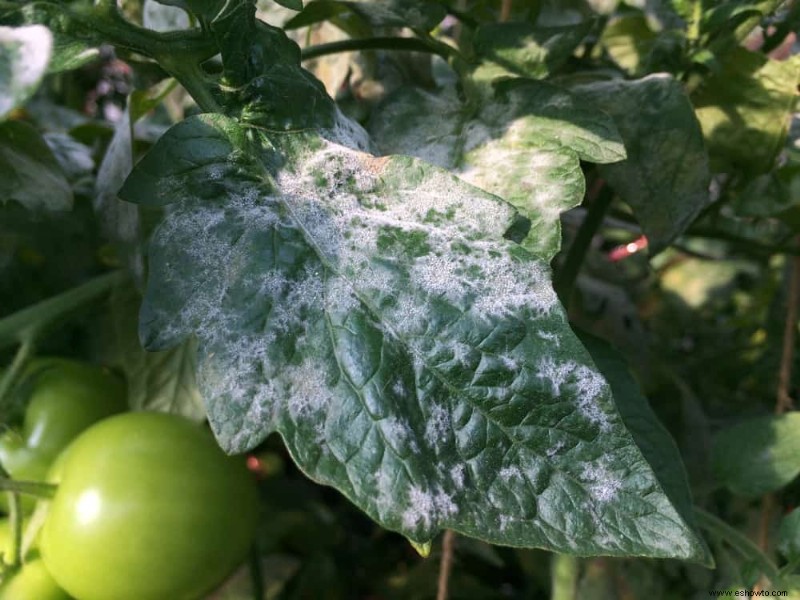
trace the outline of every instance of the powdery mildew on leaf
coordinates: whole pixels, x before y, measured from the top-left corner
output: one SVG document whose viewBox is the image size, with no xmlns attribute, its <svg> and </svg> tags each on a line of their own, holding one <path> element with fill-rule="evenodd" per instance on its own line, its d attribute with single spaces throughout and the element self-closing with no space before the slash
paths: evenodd
<svg viewBox="0 0 800 600">
<path fill-rule="evenodd" d="M 334 486 L 384 526 L 424 543 L 445 527 L 497 543 L 541 547 L 582 554 L 605 553 L 689 557 L 695 551 L 687 528 L 670 504 L 614 409 L 608 387 L 571 331 L 550 285 L 548 264 L 502 236 L 518 217 L 513 207 L 445 172 L 408 157 L 375 157 L 310 134 L 275 134 L 243 129 L 224 117 L 201 115 L 175 126 L 139 164 L 120 193 L 129 200 L 152 203 L 164 184 L 174 205 L 153 238 L 149 287 L 141 318 L 141 335 L 151 349 L 167 346 L 193 332 L 199 339 L 199 378 L 215 433 L 227 451 L 243 451 L 256 445 L 271 431 L 279 430 L 298 465 L 313 479 Z M 214 179 L 212 167 L 223 168 L 227 177 Z"/>
<path fill-rule="evenodd" d="M 585 191 L 580 159 L 602 163 L 619 161 L 625 157 L 625 151 L 611 119 L 593 107 L 583 104 L 567 92 L 547 83 L 528 80 L 510 80 L 497 85 L 494 98 L 476 111 L 470 112 L 450 89 L 434 94 L 415 88 L 400 89 L 383 105 L 369 127 L 381 152 L 389 154 L 408 154 L 453 171 L 466 181 L 503 198 L 511 203 L 532 222 L 531 233 L 524 242 L 525 247 L 546 259 L 551 259 L 560 246 L 560 213 L 581 203 Z"/>
<path fill-rule="evenodd" d="M 24 102 L 34 93 L 47 69 L 51 54 L 53 42 L 52 35 L 46 27 L 39 25 L 32 25 L 18 28 L 0 27 L 0 96 L 0 120 L 10 111 Z"/>
</svg>

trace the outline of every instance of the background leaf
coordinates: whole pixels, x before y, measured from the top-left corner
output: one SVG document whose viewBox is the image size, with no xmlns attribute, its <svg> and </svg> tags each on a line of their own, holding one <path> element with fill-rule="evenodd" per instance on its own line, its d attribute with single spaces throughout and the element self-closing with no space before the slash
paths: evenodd
<svg viewBox="0 0 800 600">
<path fill-rule="evenodd" d="M 439 24 L 446 15 L 446 8 L 437 2 L 431 2 L 427 0 L 359 0 L 351 1 L 329 0 L 312 0 L 299 15 L 289 20 L 285 25 L 288 30 L 313 24 L 335 15 L 339 15 L 344 11 L 351 11 L 368 22 L 372 27 L 406 27 L 427 32 Z"/>
<path fill-rule="evenodd" d="M 795 56 L 785 61 L 772 60 L 759 53 L 736 48 L 726 56 L 718 73 L 706 78 L 703 85 L 693 95 L 698 117 L 710 151 L 715 158 L 714 170 L 725 172 L 763 173 L 772 169 L 779 151 L 784 145 L 800 79 L 800 57 Z"/>
<path fill-rule="evenodd" d="M 46 27 L 39 25 L 32 25 L 18 28 L 0 27 L 0 119 L 4 118 L 12 109 L 20 106 L 33 95 L 46 72 L 51 54 L 53 42 L 52 35 Z"/>
<path fill-rule="evenodd" d="M 0 123 L 0 172 L 4 173 L 0 180 L 0 211 L 10 202 L 15 202 L 30 210 L 37 211 L 60 211 L 69 210 L 72 205 L 72 191 L 57 161 L 37 130 L 27 123 L 16 121 Z"/>
<path fill-rule="evenodd" d="M 782 488 L 795 479 L 800 472 L 800 413 L 793 412 L 782 415 L 761 417 L 747 420 L 720 433 L 714 440 L 713 455 L 713 466 L 719 482 L 727 487 L 735 494 L 748 497 L 756 497 Z"/>
<path fill-rule="evenodd" d="M 608 113 L 613 117 L 625 143 L 627 159 L 619 163 L 601 166 L 600 171 L 621 198 L 630 205 L 648 240 L 651 253 L 662 250 L 687 228 L 709 201 L 708 189 L 710 181 L 708 161 L 701 132 L 692 107 L 679 82 L 667 75 L 653 75 L 634 81 L 606 81 L 577 87 L 572 90 L 584 101 Z"/>
</svg>

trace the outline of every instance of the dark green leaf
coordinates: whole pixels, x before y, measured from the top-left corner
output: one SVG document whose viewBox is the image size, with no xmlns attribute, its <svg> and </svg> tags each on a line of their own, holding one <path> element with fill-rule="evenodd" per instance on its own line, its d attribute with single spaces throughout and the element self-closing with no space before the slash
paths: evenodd
<svg viewBox="0 0 800 600">
<path fill-rule="evenodd" d="M 72 191 L 57 161 L 37 130 L 27 123 L 16 121 L 0 123 L 0 201 L 0 208 L 13 201 L 30 210 L 65 211 L 72 207 Z"/>
<path fill-rule="evenodd" d="M 298 465 L 315 481 L 333 485 L 383 526 L 423 543 L 445 527 L 495 543 L 541 547 L 577 554 L 672 556 L 703 560 L 695 535 L 673 507 L 615 410 L 610 389 L 573 333 L 551 287 L 548 264 L 502 236 L 519 219 L 513 207 L 442 170 L 408 157 L 373 157 L 308 133 L 281 134 L 246 128 L 220 115 L 199 115 L 174 126 L 139 163 L 120 193 L 126 200 L 173 206 L 152 239 L 149 287 L 140 317 L 140 332 L 149 349 L 165 349 L 194 333 L 199 340 L 198 379 L 218 441 L 230 452 L 251 448 L 277 429 Z M 355 145 L 337 129 L 324 135 L 350 146 Z"/>
<path fill-rule="evenodd" d="M 495 89 L 495 96 L 474 114 L 461 104 L 454 93 L 433 94 L 414 88 L 401 89 L 387 100 L 372 120 L 370 131 L 376 144 L 382 153 L 409 154 L 454 171 L 466 181 L 511 202 L 533 224 L 524 246 L 549 261 L 560 246 L 560 213 L 581 203 L 584 191 L 584 180 L 579 160 L 604 163 L 618 161 L 625 157 L 625 151 L 613 121 L 593 105 L 585 103 L 564 90 L 545 82 L 518 79 L 501 82 Z"/>
<path fill-rule="evenodd" d="M 429 31 L 439 24 L 446 15 L 446 8 L 437 2 L 426 0 L 359 0 L 351 1 L 329 0 L 314 0 L 307 4 L 303 12 L 288 21 L 285 26 L 288 30 L 310 25 L 317 22 L 330 19 L 333 15 L 341 15 L 344 11 L 349 11 L 364 19 L 373 27 L 409 27 L 416 30 Z"/>
<path fill-rule="evenodd" d="M 53 74 L 77 69 L 98 59 L 99 55 L 99 49 L 97 48 L 76 40 L 68 40 L 58 35 L 55 39 L 51 60 L 47 70 L 48 74 Z"/>
<path fill-rule="evenodd" d="M 337 109 L 321 83 L 311 74 L 300 66 L 300 49 L 283 31 L 255 19 L 255 7 L 247 3 L 233 3 L 213 21 L 212 27 L 221 51 L 226 82 L 234 89 L 227 103 L 239 108 L 241 120 L 271 129 L 293 130 L 333 126 L 337 119 Z"/>
<path fill-rule="evenodd" d="M 601 166 L 601 171 L 621 198 L 630 205 L 648 239 L 651 254 L 662 250 L 688 227 L 709 201 L 708 189 L 710 181 L 707 156 L 701 132 L 692 107 L 679 82 L 667 75 L 652 75 L 639 80 L 600 82 L 578 87 L 573 90 L 585 101 L 613 117 L 625 143 L 627 159 L 619 163 Z"/>
<path fill-rule="evenodd" d="M 275 0 L 276 3 L 281 5 L 292 10 L 299 11 L 303 10 L 303 0 Z"/>
<path fill-rule="evenodd" d="M 793 412 L 788 414 L 750 419 L 724 431 L 715 438 L 713 450 L 713 464 L 718 480 L 736 494 L 749 497 L 756 497 L 782 488 L 792 481 L 800 472 L 800 412 Z"/>
<path fill-rule="evenodd" d="M 536 27 L 528 23 L 494 23 L 483 25 L 476 31 L 473 43 L 475 52 L 484 62 L 475 73 L 476 79 L 489 80 L 499 77 L 518 76 L 536 78 L 544 78 L 555 70 L 572 55 L 575 49 L 585 38 L 592 26 L 592 21 L 585 21 L 581 24 L 558 27 Z"/>
<path fill-rule="evenodd" d="M 39 25 L 33 25 L 20 28 L 0 27 L 0 119 L 4 118 L 11 110 L 21 105 L 33 95 L 46 72 L 51 54 L 53 42 L 51 33 L 47 28 Z"/>
<path fill-rule="evenodd" d="M 767 172 L 773 167 L 776 157 L 784 145 L 790 117 L 800 81 L 800 57 L 795 56 L 785 61 L 771 60 L 761 54 L 738 48 L 728 54 L 719 72 L 709 77 L 693 96 L 698 118 L 703 130 L 715 170 L 733 173 L 742 172 L 752 175 Z"/>
<path fill-rule="evenodd" d="M 592 359 L 611 387 L 615 404 L 625 425 L 632 435 L 642 453 L 652 468 L 662 488 L 683 519 L 697 530 L 693 510 L 693 503 L 681 455 L 673 439 L 654 413 L 636 381 L 631 374 L 624 358 L 609 345 L 595 337 L 581 332 L 579 338 L 591 355 Z M 713 566 L 713 559 L 701 536 L 697 534 L 698 551 L 704 554 L 704 565 Z"/>
</svg>

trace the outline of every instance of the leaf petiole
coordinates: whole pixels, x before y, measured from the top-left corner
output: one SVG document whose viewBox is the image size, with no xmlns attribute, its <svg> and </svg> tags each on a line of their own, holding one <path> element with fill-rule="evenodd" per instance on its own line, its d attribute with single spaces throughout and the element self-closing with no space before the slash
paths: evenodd
<svg viewBox="0 0 800 600">
<path fill-rule="evenodd" d="M 58 488 L 58 485 L 43 482 L 16 480 L 0 476 L 0 492 L 11 492 L 15 496 L 22 494 L 35 497 L 41 499 L 51 499 L 55 494 Z"/>
</svg>

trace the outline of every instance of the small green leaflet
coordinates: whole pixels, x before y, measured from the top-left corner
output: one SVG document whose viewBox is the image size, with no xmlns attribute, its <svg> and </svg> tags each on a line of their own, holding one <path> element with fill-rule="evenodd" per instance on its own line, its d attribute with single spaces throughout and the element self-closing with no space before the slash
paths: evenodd
<svg viewBox="0 0 800 600">
<path fill-rule="evenodd" d="M 616 411 L 609 387 L 572 331 L 552 289 L 548 264 L 502 236 L 521 219 L 512 206 L 443 170 L 406 156 L 376 157 L 350 148 L 361 143 L 341 136 L 341 129 L 312 133 L 276 133 L 244 126 L 222 115 L 195 115 L 170 129 L 136 167 L 119 194 L 125 199 L 148 205 L 172 205 L 152 240 L 148 288 L 140 317 L 140 334 L 149 349 L 166 349 L 194 333 L 198 339 L 198 379 L 217 438 L 229 452 L 248 450 L 277 429 L 298 465 L 315 481 L 332 485 L 382 525 L 423 544 L 444 527 L 499 544 L 546 548 L 574 554 L 642 555 L 703 560 L 695 535 L 673 506 Z"/>
<path fill-rule="evenodd" d="M 46 72 L 52 51 L 53 39 L 49 30 L 41 24 L 16 28 L 0 27 L 0 121 L 13 109 L 20 106 L 32 96 Z"/>
<path fill-rule="evenodd" d="M 438 25 L 447 14 L 446 8 L 441 4 L 427 0 L 314 0 L 306 4 L 305 10 L 285 23 L 285 29 L 293 29 L 310 25 L 346 11 L 351 12 L 364 19 L 373 27 L 408 27 L 412 29 L 428 32 Z"/>
<path fill-rule="evenodd" d="M 430 93 L 417 88 L 404 88 L 389 97 L 380 108 L 370 124 L 370 131 L 379 150 L 387 154 L 408 154 L 453 171 L 466 181 L 511 202 L 532 223 L 531 232 L 523 243 L 525 247 L 546 260 L 551 259 L 560 247 L 560 213 L 581 204 L 585 183 L 579 160 L 603 163 L 625 159 L 625 150 L 615 124 L 610 117 L 566 91 L 546 82 L 523 79 L 512 79 L 496 84 L 494 97 L 474 115 L 458 100 L 454 92 Z"/>
</svg>

